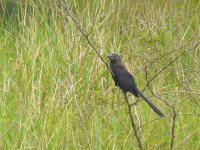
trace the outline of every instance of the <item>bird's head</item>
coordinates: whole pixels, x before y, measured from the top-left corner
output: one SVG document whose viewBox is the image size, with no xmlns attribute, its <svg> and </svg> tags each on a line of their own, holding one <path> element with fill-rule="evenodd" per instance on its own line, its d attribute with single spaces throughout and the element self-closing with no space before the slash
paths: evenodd
<svg viewBox="0 0 200 150">
<path fill-rule="evenodd" d="M 121 62 L 121 59 L 119 55 L 115 53 L 114 53 L 107 55 L 107 56 L 111 62 Z"/>
</svg>

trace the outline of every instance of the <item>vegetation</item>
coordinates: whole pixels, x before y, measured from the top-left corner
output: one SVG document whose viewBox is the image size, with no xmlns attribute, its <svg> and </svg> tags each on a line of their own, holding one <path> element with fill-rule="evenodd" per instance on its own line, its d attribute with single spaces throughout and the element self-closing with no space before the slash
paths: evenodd
<svg viewBox="0 0 200 150">
<path fill-rule="evenodd" d="M 71 18 L 67 16 L 66 11 L 57 0 L 40 0 L 16 1 L 8 0 L 0 2 L 0 54 L 1 58 L 0 67 L 0 149 L 116 149 L 139 149 L 137 141 L 132 128 L 127 106 L 121 90 L 115 86 L 111 76 L 105 65 L 94 51 Z M 95 1 L 72 0 L 63 2 L 68 8 L 69 12 L 73 15 L 90 35 L 89 37 L 95 47 L 107 62 L 106 53 L 116 52 L 120 54 L 125 65 L 135 77 L 138 86 L 151 101 L 165 114 L 165 118 L 159 118 L 140 97 L 138 102 L 132 106 L 132 112 L 140 139 L 145 149 L 186 149 L 195 150 L 200 149 L 200 102 L 199 98 L 200 92 L 200 48 L 198 44 L 200 40 L 200 2 L 195 0 L 186 1 L 136 0 L 105 0 Z M 130 103 L 132 99 L 130 94 L 128 98 Z"/>
</svg>

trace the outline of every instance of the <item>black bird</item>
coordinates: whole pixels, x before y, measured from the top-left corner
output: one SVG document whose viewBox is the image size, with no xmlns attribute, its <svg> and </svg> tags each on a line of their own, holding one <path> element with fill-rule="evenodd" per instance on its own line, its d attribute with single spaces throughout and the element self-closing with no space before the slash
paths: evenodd
<svg viewBox="0 0 200 150">
<path fill-rule="evenodd" d="M 162 117 L 163 115 L 161 111 L 157 108 L 138 90 L 137 86 L 133 77 L 127 70 L 123 65 L 120 58 L 120 56 L 114 53 L 107 56 L 110 60 L 110 69 L 112 70 L 113 74 L 112 76 L 115 82 L 115 86 L 119 86 L 121 88 L 125 95 L 125 97 L 127 92 L 131 92 L 134 96 L 138 97 L 141 96 L 148 104 L 158 115 Z"/>
</svg>

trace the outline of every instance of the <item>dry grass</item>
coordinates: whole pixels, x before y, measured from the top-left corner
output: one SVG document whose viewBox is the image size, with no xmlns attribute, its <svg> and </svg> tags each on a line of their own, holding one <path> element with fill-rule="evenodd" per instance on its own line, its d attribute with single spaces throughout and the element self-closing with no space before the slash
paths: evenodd
<svg viewBox="0 0 200 150">
<path fill-rule="evenodd" d="M 30 148 L 43 149 L 137 149 L 137 143 L 132 130 L 127 108 L 122 92 L 116 88 L 106 67 L 92 49 L 71 20 L 62 15 L 63 11 L 60 5 L 53 0 L 41 1 L 34 1 L 30 0 L 25 2 L 20 1 L 16 3 L 9 1 L 11 7 L 15 7 L 14 13 L 8 13 L 11 9 L 6 9 L 4 1 L 0 11 L 1 20 L 0 25 L 0 54 L 1 58 L 0 69 L 0 149 L 26 149 Z M 132 111 L 137 127 L 141 126 L 138 130 L 143 144 L 146 149 L 170 149 L 172 143 L 174 149 L 200 149 L 200 137 L 199 131 L 200 123 L 199 114 L 200 60 L 199 46 L 194 47 L 199 41 L 199 32 L 200 28 L 199 19 L 200 15 L 199 2 L 194 0 L 188 1 L 138 1 L 125 0 L 109 1 L 104 0 L 98 1 L 84 1 L 73 0 L 66 2 L 69 10 L 80 22 L 86 31 L 92 32 L 89 37 L 106 61 L 105 53 L 117 52 L 121 55 L 126 66 L 134 75 L 141 91 L 156 74 L 159 74 L 144 90 L 145 95 L 150 98 L 155 105 L 162 110 L 166 117 L 157 119 L 156 115 L 144 101 L 139 101 Z M 178 57 L 185 51 L 184 55 Z M 167 64 L 174 60 L 170 65 Z"/>
</svg>

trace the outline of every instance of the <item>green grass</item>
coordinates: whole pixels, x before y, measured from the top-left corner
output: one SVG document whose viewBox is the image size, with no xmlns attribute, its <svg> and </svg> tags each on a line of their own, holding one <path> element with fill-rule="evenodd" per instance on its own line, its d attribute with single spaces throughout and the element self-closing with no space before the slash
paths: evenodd
<svg viewBox="0 0 200 150">
<path fill-rule="evenodd" d="M 115 87 L 110 74 L 104 65 L 70 19 L 66 19 L 62 14 L 61 6 L 55 0 L 17 2 L 10 0 L 4 1 L 0 11 L 0 92 L 0 149 L 27 149 L 31 148 L 42 149 L 137 149 L 137 142 L 131 125 L 127 107 L 122 92 Z M 126 67 L 133 73 L 141 91 L 147 83 L 145 72 L 145 67 L 152 63 L 147 71 L 149 80 L 167 64 L 181 54 L 184 50 L 188 50 L 186 53 L 169 66 L 150 83 L 150 88 L 155 94 L 173 106 L 179 114 L 176 119 L 174 149 L 188 149 L 195 150 L 200 149 L 200 120 L 198 115 L 200 111 L 194 100 L 200 103 L 199 98 L 200 76 L 199 72 L 200 66 L 200 47 L 192 48 L 199 40 L 200 25 L 199 20 L 200 16 L 199 1 L 165 1 L 121 0 L 113 1 L 109 0 L 93 1 L 72 0 L 67 2 L 70 11 L 80 22 L 88 32 L 95 31 L 89 36 L 95 46 L 108 62 L 104 50 L 108 53 L 115 52 L 120 54 Z M 147 87 L 144 93 L 167 116 L 144 126 L 138 131 L 146 149 L 170 149 L 172 118 L 172 109 L 161 100 L 155 98 Z M 143 100 L 137 103 L 137 111 L 140 121 L 138 121 L 134 107 L 132 112 L 137 126 L 145 124 L 158 117 Z M 174 52 L 167 55 L 168 52 Z M 99 46 L 103 47 L 102 51 Z"/>
</svg>

